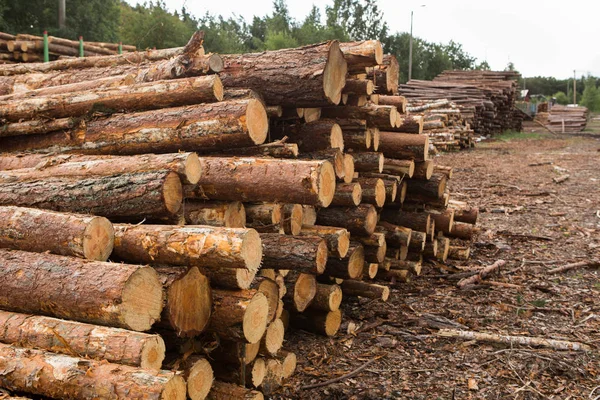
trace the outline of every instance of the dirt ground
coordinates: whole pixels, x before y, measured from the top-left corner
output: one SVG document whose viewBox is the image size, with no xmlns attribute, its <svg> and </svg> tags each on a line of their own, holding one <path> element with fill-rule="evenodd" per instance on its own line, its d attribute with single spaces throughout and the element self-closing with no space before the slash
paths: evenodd
<svg viewBox="0 0 600 400">
<path fill-rule="evenodd" d="M 299 362 L 296 374 L 273 399 L 600 399 L 600 269 L 582 268 L 558 274 L 547 274 L 548 270 L 570 263 L 600 258 L 600 136 L 576 137 L 554 136 L 547 134 L 522 134 L 510 139 L 482 142 L 473 150 L 442 155 L 438 162 L 456 168 L 451 187 L 452 197 L 480 207 L 479 233 L 473 241 L 471 260 L 462 264 L 450 263 L 448 269 L 426 266 L 422 275 L 409 283 L 396 284 L 387 303 L 362 300 L 345 300 L 343 325 L 337 336 L 330 339 L 297 330 L 286 335 L 286 347 L 298 353 Z M 442 338 L 436 335 L 439 328 L 453 328 L 483 332 L 570 340 L 590 345 L 594 350 L 588 353 L 521 346 L 498 345 L 481 342 Z M 506 266 L 488 280 L 516 285 L 512 287 L 490 286 L 468 291 L 457 290 L 453 271 L 469 270 L 489 265 L 500 259 L 506 260 Z M 374 361 L 354 377 L 320 388 L 305 390 L 300 387 L 341 376 L 369 362 Z M 557 185 L 552 179 L 568 173 L 569 179 Z M 358 330 L 348 334 L 348 323 L 354 324 Z M 551 162 L 537 167 L 529 164 Z"/>
</svg>

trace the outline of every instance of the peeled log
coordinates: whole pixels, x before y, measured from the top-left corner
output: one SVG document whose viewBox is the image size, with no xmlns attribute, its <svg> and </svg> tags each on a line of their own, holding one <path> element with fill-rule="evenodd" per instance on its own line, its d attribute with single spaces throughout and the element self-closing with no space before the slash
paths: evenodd
<svg viewBox="0 0 600 400">
<path fill-rule="evenodd" d="M 380 146 L 385 157 L 402 159 L 403 158 L 412 159 L 417 161 L 428 160 L 429 145 L 429 137 L 426 135 L 417 135 L 393 132 L 380 131 Z"/>
<path fill-rule="evenodd" d="M 148 172 L 128 173 L 112 176 L 66 177 L 48 178 L 23 182 L 5 183 L 0 184 L 0 205 L 29 206 L 57 211 L 89 213 L 110 218 L 158 218 L 172 215 L 178 211 L 181 206 L 182 196 L 181 183 L 179 177 L 173 172 L 165 170 Z"/>
<path fill-rule="evenodd" d="M 197 183 L 201 175 L 201 168 L 198 156 L 194 153 L 177 153 L 173 154 L 146 154 L 134 156 L 89 156 L 72 154 L 50 155 L 31 154 L 13 155 L 0 155 L 0 167 L 5 164 L 12 166 L 21 165 L 19 169 L 11 168 L 10 172 L 0 172 L 0 182 L 9 182 L 31 180 L 54 177 L 83 177 L 95 175 L 100 176 L 107 176 L 128 173 L 162 170 L 170 170 L 178 174 L 184 183 L 193 184 Z"/>
<path fill-rule="evenodd" d="M 317 224 L 325 226 L 333 226 L 347 229 L 350 233 L 365 236 L 370 236 L 375 230 L 378 217 L 375 207 L 369 204 L 362 204 L 358 206 L 346 208 L 338 207 L 323 208 L 318 211 L 317 218 Z"/>
<path fill-rule="evenodd" d="M 13 390 L 57 398 L 88 399 L 113 399 L 184 400 L 186 396 L 185 380 L 171 371 L 149 371 L 134 367 L 56 354 L 40 350 L 24 349 L 8 345 L 0 344 L 0 369 L 3 373 L 0 377 L 0 386 Z"/>
<path fill-rule="evenodd" d="M 336 105 L 340 102 L 342 90 L 345 84 L 347 69 L 347 64 L 336 40 L 297 48 L 238 55 L 222 55 L 225 66 L 220 75 L 224 85 L 229 88 L 249 88 L 260 92 L 268 105 L 280 105 L 284 107 L 317 107 L 331 105 Z"/>
<path fill-rule="evenodd" d="M 244 207 L 241 202 L 203 202 L 188 200 L 183 207 L 183 211 L 185 219 L 185 223 L 191 225 L 206 225 L 218 227 L 239 228 L 244 228 L 246 223 L 246 216 Z"/>
<path fill-rule="evenodd" d="M 318 236 L 323 238 L 326 240 L 328 249 L 332 257 L 345 257 L 348 251 L 350 242 L 350 234 L 346 229 L 334 227 L 314 225 L 315 226 L 303 226 L 300 235 L 303 236 Z"/>
<path fill-rule="evenodd" d="M 292 236 L 266 233 L 268 234 L 260 234 L 263 247 L 263 256 L 262 265 L 264 268 L 279 269 L 288 269 L 313 274 L 322 274 L 327 263 L 328 251 L 326 241 L 318 236 Z"/>
<path fill-rule="evenodd" d="M 216 75 L 202 77 L 153 82 L 113 88 L 100 89 L 89 92 L 76 92 L 43 96 L 14 101 L 10 100 L 4 101 L 0 98 L 0 118 L 12 121 L 18 121 L 22 119 L 33 119 L 40 114 L 54 118 L 81 116 L 96 110 L 99 108 L 106 111 L 113 112 L 121 110 L 126 111 L 132 111 L 148 109 L 154 109 L 206 102 L 220 101 L 223 97 L 222 84 Z"/>
<path fill-rule="evenodd" d="M 17 137 L 0 142 L 4 151 L 30 151 L 43 152 L 126 155 L 130 154 L 163 153 L 178 152 L 183 149 L 203 153 L 208 153 L 226 149 L 251 146 L 264 143 L 268 130 L 268 118 L 261 102 L 255 99 L 242 99 L 213 103 L 174 107 L 169 103 L 162 109 L 137 113 L 115 114 L 108 117 L 87 122 L 82 136 L 78 134 L 80 128 L 73 129 L 66 135 L 62 132 L 48 134 Z"/>
<path fill-rule="evenodd" d="M 114 232 L 112 224 L 106 218 L 101 217 L 54 212 L 30 208 L 5 206 L 0 208 L 0 248 L 43 253 L 49 251 L 55 254 L 78 257 L 98 261 L 106 261 L 113 250 Z"/>
<path fill-rule="evenodd" d="M 355 280 L 344 280 L 341 285 L 342 293 L 343 291 L 344 296 L 357 296 L 369 298 L 374 299 L 379 299 L 385 302 L 388 299 L 390 292 L 389 288 L 386 286 L 374 284 L 369 283 Z"/>
<path fill-rule="evenodd" d="M 212 304 L 211 290 L 208 278 L 201 273 L 197 267 L 192 268 L 167 266 L 156 268 L 166 293 L 166 300 L 161 319 L 161 325 L 174 330 L 179 337 L 192 337 L 201 333 L 207 325 L 211 314 Z"/>
<path fill-rule="evenodd" d="M 162 308 L 162 287 L 157 274 L 151 267 L 90 261 L 49 254 L 28 253 L 20 251 L 0 250 L 0 280 L 3 284 L 3 289 L 0 293 L 0 308 L 18 312 L 50 315 L 56 317 L 140 331 L 148 330 L 159 319 Z"/>
<path fill-rule="evenodd" d="M 255 290 L 242 290 L 238 291 L 220 290 L 213 290 L 213 301 L 214 307 L 212 316 L 208 328 L 208 332 L 212 332 L 226 339 L 251 343 L 255 343 L 259 342 L 265 332 L 267 326 L 268 308 L 268 302 L 265 295 Z"/>
<path fill-rule="evenodd" d="M 330 257 L 325 271 L 325 275 L 342 279 L 359 279 L 363 272 L 365 258 L 364 247 L 360 244 L 352 241 L 347 255 L 343 258 Z"/>
<path fill-rule="evenodd" d="M 341 324 L 342 316 L 341 311 L 339 310 L 327 312 L 308 310 L 302 313 L 296 313 L 294 312 L 290 313 L 290 321 L 291 325 L 297 328 L 329 337 L 334 336 L 338 331 Z"/>
<path fill-rule="evenodd" d="M 335 173 L 332 165 L 327 161 L 307 161 L 249 158 L 233 158 L 205 157 L 201 160 L 203 174 L 196 187 L 186 187 L 185 193 L 186 197 L 191 198 L 252 202 L 269 201 L 297 204 L 318 205 L 326 207 L 331 203 L 335 190 Z"/>
<path fill-rule="evenodd" d="M 193 265 L 208 269 L 212 267 L 241 268 L 254 273 L 258 270 L 262 256 L 261 240 L 257 232 L 252 229 L 236 228 L 226 228 L 203 226 L 188 226 L 180 227 L 168 225 L 135 225 L 117 224 L 115 228 L 115 235 L 114 256 L 122 260 L 131 262 L 188 266 Z"/>
</svg>

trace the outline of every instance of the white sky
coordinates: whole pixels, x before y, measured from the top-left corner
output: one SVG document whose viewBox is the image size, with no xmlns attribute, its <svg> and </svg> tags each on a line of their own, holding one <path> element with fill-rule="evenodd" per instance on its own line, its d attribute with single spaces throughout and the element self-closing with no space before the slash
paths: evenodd
<svg viewBox="0 0 600 400">
<path fill-rule="evenodd" d="M 462 44 L 464 49 L 479 60 L 487 60 L 493 69 L 503 69 L 510 60 L 524 76 L 553 76 L 560 79 L 572 76 L 574 68 L 579 76 L 589 73 L 600 77 L 600 0 L 492 0 L 379 0 L 378 4 L 385 12 L 384 17 L 392 31 L 410 31 L 410 9 L 414 10 L 413 34 L 429 41 L 447 43 L 450 39 Z M 200 16 L 207 12 L 228 17 L 234 13 L 243 16 L 249 23 L 254 15 L 261 16 L 272 12 L 272 0 L 222 0 L 218 1 L 182 0 L 164 0 L 171 10 L 180 9 L 184 4 L 191 14 Z M 303 20 L 314 3 L 322 9 L 333 1 L 286 0 L 293 19 Z M 138 0 L 126 0 L 134 5 Z"/>
</svg>

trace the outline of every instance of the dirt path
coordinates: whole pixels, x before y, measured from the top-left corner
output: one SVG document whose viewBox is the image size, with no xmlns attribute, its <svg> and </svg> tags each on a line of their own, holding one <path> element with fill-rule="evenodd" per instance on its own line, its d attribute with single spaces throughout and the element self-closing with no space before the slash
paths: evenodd
<svg viewBox="0 0 600 400">
<path fill-rule="evenodd" d="M 472 259 L 467 263 L 453 267 L 475 267 L 490 264 L 499 259 L 507 260 L 506 266 L 492 280 L 511 284 L 519 287 L 492 287 L 459 292 L 447 272 L 429 266 L 413 283 L 396 285 L 387 304 L 361 300 L 361 307 L 355 302 L 345 302 L 343 329 L 334 339 L 326 339 L 303 332 L 290 334 L 286 346 L 299 353 L 298 371 L 277 398 L 326 399 L 396 399 L 593 399 L 600 396 L 600 288 L 599 269 L 585 268 L 555 275 L 546 274 L 549 269 L 569 263 L 600 257 L 600 140 L 596 138 L 535 136 L 535 140 L 518 138 L 481 144 L 472 151 L 443 155 L 438 162 L 455 167 L 455 177 L 451 185 L 452 197 L 481 207 L 480 231 L 473 245 Z M 440 338 L 435 335 L 440 327 L 454 327 L 483 332 L 556 338 L 587 343 L 595 349 L 587 353 L 507 346 Z M 301 390 L 300 386 L 340 376 L 379 356 L 383 356 L 353 378 L 318 389 Z M 568 173 L 569 179 L 559 185 L 552 179 Z M 360 328 L 358 333 L 348 334 L 348 323 Z M 528 165 L 543 162 L 553 163 L 537 166 Z"/>
</svg>

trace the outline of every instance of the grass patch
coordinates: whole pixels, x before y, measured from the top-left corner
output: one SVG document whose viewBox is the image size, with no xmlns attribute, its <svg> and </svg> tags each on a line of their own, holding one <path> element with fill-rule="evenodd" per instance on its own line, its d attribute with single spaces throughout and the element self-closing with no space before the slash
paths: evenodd
<svg viewBox="0 0 600 400">
<path fill-rule="evenodd" d="M 537 140 L 545 138 L 548 135 L 540 133 L 532 133 L 520 132 L 512 130 L 507 130 L 502 133 L 496 136 L 495 135 L 495 139 L 506 142 L 518 140 Z"/>
</svg>

